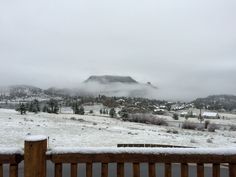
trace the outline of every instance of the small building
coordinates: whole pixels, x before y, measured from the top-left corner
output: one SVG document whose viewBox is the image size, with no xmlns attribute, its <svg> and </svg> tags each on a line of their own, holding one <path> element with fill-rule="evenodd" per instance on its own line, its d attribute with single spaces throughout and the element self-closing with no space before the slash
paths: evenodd
<svg viewBox="0 0 236 177">
<path fill-rule="evenodd" d="M 154 109 L 154 114 L 162 115 L 166 112 L 165 111 L 164 109 L 161 109 L 157 108 L 159 109 Z"/>
<path fill-rule="evenodd" d="M 193 111 L 184 111 L 180 113 L 180 117 L 191 118 L 197 117 L 197 114 L 192 112 Z"/>
<path fill-rule="evenodd" d="M 184 117 L 188 115 L 189 113 L 185 111 L 180 113 L 180 117 Z"/>
<path fill-rule="evenodd" d="M 219 119 L 220 117 L 218 113 L 212 112 L 204 112 L 202 115 L 203 118 L 210 119 Z"/>
</svg>

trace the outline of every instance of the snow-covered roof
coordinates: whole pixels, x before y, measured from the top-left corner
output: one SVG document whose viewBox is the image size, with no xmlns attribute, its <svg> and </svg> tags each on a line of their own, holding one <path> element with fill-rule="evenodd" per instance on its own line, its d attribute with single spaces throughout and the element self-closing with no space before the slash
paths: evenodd
<svg viewBox="0 0 236 177">
<path fill-rule="evenodd" d="M 218 116 L 218 113 L 212 112 L 205 112 L 201 115 L 208 117 L 214 117 Z"/>
<path fill-rule="evenodd" d="M 181 115 L 187 115 L 189 113 L 187 112 L 181 112 Z"/>
<path fill-rule="evenodd" d="M 165 112 L 165 110 L 163 109 L 154 109 L 154 112 L 158 112 L 161 111 Z"/>
</svg>

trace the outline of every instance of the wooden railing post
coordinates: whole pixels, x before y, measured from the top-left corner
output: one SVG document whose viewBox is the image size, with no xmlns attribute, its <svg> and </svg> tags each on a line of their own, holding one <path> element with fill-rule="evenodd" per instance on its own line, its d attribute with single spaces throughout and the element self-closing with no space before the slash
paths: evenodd
<svg viewBox="0 0 236 177">
<path fill-rule="evenodd" d="M 46 177 L 46 159 L 47 141 L 47 137 L 43 136 L 29 136 L 25 139 L 25 143 L 24 150 L 25 150 L 24 155 L 24 177 Z"/>
</svg>

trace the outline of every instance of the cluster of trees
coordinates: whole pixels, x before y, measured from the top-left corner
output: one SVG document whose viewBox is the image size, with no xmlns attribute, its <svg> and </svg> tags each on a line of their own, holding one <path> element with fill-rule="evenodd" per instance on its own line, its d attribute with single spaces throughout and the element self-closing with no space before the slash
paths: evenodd
<svg viewBox="0 0 236 177">
<path fill-rule="evenodd" d="M 119 112 L 120 117 L 123 118 L 128 118 L 129 114 L 129 112 L 126 108 L 122 108 Z"/>
<path fill-rule="evenodd" d="M 16 110 L 20 112 L 22 114 L 26 114 L 27 111 L 37 113 L 41 111 L 44 112 L 58 114 L 59 111 L 61 106 L 58 101 L 59 100 L 51 99 L 45 103 L 40 103 L 43 105 L 41 106 L 38 100 L 34 100 L 28 103 L 21 103 L 17 106 Z M 74 114 L 77 114 L 84 115 L 85 111 L 84 112 L 84 107 L 78 101 L 71 103 L 71 107 L 73 110 Z M 42 110 L 41 108 L 42 106 Z"/>
<path fill-rule="evenodd" d="M 112 118 L 118 117 L 117 116 L 117 114 L 115 108 L 111 108 L 110 110 L 103 108 L 104 109 L 100 109 L 100 114 L 106 114 L 110 116 Z"/>
<path fill-rule="evenodd" d="M 104 108 L 105 109 L 100 109 L 100 114 L 109 114 L 109 111 L 108 110 Z"/>
<path fill-rule="evenodd" d="M 50 99 L 44 106 L 43 108 L 43 112 L 52 113 L 58 114 L 59 110 L 59 106 L 58 101 L 54 99 Z"/>
<path fill-rule="evenodd" d="M 211 110 L 222 110 L 231 111 L 235 109 L 236 109 L 236 96 L 232 95 L 213 95 L 205 98 L 199 98 L 193 101 L 194 104 L 196 108 L 200 109 L 201 108 L 205 108 Z"/>
<path fill-rule="evenodd" d="M 77 101 L 76 101 L 72 103 L 72 107 L 71 105 L 74 114 L 84 115 L 85 111 L 84 112 L 84 107 Z"/>
<path fill-rule="evenodd" d="M 40 112 L 40 106 L 39 101 L 35 99 L 36 100 L 34 100 L 29 103 L 21 103 L 17 106 L 16 110 L 22 114 L 26 114 L 27 110 L 28 112 L 32 112 L 36 113 Z"/>
</svg>

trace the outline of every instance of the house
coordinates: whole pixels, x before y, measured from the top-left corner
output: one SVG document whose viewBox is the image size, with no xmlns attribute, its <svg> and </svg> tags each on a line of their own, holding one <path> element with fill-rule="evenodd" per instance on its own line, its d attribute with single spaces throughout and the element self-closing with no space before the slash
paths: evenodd
<svg viewBox="0 0 236 177">
<path fill-rule="evenodd" d="M 193 111 L 190 111 L 186 112 L 188 111 L 184 111 L 180 113 L 180 117 L 188 117 L 186 118 L 193 117 L 191 118 L 197 117 L 197 114 L 192 112 Z"/>
<path fill-rule="evenodd" d="M 154 114 L 162 115 L 166 112 L 165 111 L 164 109 L 161 109 L 157 108 L 159 109 L 154 109 Z"/>
<path fill-rule="evenodd" d="M 210 119 L 219 119 L 220 117 L 218 113 L 212 112 L 204 112 L 202 115 L 203 118 Z"/>
<path fill-rule="evenodd" d="M 183 111 L 185 112 L 181 112 L 180 115 L 180 117 L 184 117 L 188 115 L 190 113 Z"/>
</svg>

